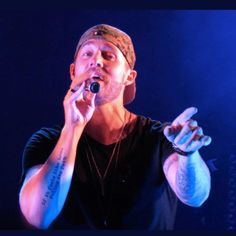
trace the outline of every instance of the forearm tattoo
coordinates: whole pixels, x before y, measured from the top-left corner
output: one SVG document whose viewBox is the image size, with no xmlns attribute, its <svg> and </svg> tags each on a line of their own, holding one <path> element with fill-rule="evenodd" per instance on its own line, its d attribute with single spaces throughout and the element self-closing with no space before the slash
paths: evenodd
<svg viewBox="0 0 236 236">
<path fill-rule="evenodd" d="M 63 149 L 62 149 L 57 159 L 56 158 L 56 163 L 54 167 L 53 168 L 51 177 L 48 183 L 47 190 L 43 198 L 41 203 L 45 206 L 49 199 L 52 200 L 56 193 L 60 183 L 61 176 L 65 167 L 66 157 L 65 155 L 63 158 Z"/>
<path fill-rule="evenodd" d="M 177 172 L 176 181 L 178 188 L 178 192 L 182 195 L 193 195 L 195 190 L 196 184 L 195 186 L 196 182 L 195 167 L 192 165 L 191 165 L 186 168 L 179 168 Z"/>
</svg>

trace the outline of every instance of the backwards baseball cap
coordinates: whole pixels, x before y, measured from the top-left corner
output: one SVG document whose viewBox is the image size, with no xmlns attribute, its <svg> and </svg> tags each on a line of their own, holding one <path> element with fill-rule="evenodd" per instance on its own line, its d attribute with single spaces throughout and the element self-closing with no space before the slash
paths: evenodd
<svg viewBox="0 0 236 236">
<path fill-rule="evenodd" d="M 129 65 L 131 69 L 133 69 L 135 64 L 136 58 L 132 41 L 130 37 L 124 32 L 117 28 L 106 24 L 100 24 L 94 26 L 90 28 L 86 31 L 84 33 L 81 37 L 77 45 L 76 50 L 74 57 L 75 59 L 76 57 L 78 52 L 82 45 L 87 41 L 91 39 L 103 39 L 113 44 L 121 51 Z M 136 84 L 135 82 L 125 87 L 124 96 L 123 100 L 125 105 L 130 103 L 134 100 L 136 91 Z"/>
</svg>

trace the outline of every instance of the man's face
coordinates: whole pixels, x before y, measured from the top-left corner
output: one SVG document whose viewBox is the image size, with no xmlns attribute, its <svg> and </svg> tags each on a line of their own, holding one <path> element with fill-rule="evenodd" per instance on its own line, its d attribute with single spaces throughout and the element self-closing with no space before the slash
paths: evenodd
<svg viewBox="0 0 236 236">
<path fill-rule="evenodd" d="M 73 83 L 79 84 L 85 81 L 93 80 L 97 81 L 100 85 L 100 90 L 96 97 L 95 101 L 96 105 L 101 105 L 110 102 L 117 100 L 115 99 L 123 98 L 123 93 L 124 89 L 127 84 L 127 79 L 129 75 L 131 70 L 125 58 L 120 50 L 115 46 L 113 44 L 101 39 L 91 39 L 84 43 L 79 50 L 74 63 L 72 65 L 74 72 Z"/>
</svg>

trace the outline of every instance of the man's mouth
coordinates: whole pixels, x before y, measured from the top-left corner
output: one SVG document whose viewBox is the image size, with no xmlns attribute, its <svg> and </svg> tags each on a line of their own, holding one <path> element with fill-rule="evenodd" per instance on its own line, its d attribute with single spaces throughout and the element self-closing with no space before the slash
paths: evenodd
<svg viewBox="0 0 236 236">
<path fill-rule="evenodd" d="M 92 75 L 91 78 L 95 80 L 103 81 L 104 80 L 103 76 L 99 75 Z"/>
</svg>

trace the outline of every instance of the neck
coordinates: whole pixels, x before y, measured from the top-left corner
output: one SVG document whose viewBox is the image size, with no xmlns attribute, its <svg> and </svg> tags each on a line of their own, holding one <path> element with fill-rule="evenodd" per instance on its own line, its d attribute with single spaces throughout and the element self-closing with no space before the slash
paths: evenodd
<svg viewBox="0 0 236 236">
<path fill-rule="evenodd" d="M 96 108 L 92 118 L 91 119 L 86 126 L 85 131 L 87 134 L 96 140 L 102 143 L 106 144 L 110 144 L 115 142 L 118 141 L 120 135 L 123 127 L 128 121 L 130 112 L 126 110 L 123 106 L 112 106 L 109 104 L 105 104 L 107 105 L 100 106 Z"/>
</svg>

